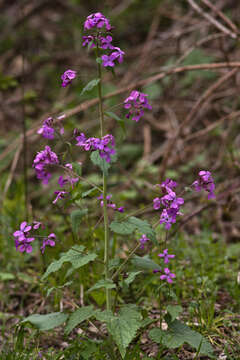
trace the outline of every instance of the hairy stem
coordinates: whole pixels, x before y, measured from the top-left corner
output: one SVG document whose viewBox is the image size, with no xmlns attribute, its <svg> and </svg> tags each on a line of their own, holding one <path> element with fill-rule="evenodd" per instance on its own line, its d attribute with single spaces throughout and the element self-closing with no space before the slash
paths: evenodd
<svg viewBox="0 0 240 360">
<path fill-rule="evenodd" d="M 103 174 L 103 205 L 104 227 L 104 255 L 105 277 L 106 281 L 110 278 L 109 271 L 110 245 L 109 247 L 109 224 L 107 208 L 107 198 L 106 200 L 107 192 L 107 178 L 105 174 Z M 104 115 L 103 108 L 102 85 L 102 77 L 101 64 L 98 63 L 98 76 L 100 80 L 98 84 L 99 111 L 101 137 L 105 136 L 104 135 Z M 111 310 L 111 291 L 110 289 L 106 289 L 106 306 L 107 310 Z M 98 59 L 99 51 L 98 46 L 97 47 L 96 54 Z"/>
</svg>

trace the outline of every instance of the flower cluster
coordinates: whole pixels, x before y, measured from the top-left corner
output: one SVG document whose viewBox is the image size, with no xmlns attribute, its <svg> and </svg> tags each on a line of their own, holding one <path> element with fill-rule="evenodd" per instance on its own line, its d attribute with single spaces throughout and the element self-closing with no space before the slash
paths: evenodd
<svg viewBox="0 0 240 360">
<path fill-rule="evenodd" d="M 173 281 L 172 279 L 176 277 L 176 275 L 170 271 L 168 267 L 165 267 L 163 271 L 164 272 L 164 274 L 160 275 L 160 279 L 162 280 L 166 280 L 168 283 L 172 283 Z M 176 256 L 173 254 L 168 254 L 168 249 L 164 249 L 163 251 L 164 252 L 157 255 L 164 260 L 164 264 L 168 264 L 169 263 L 169 259 L 173 258 Z M 152 273 L 157 273 L 162 272 L 161 270 L 156 269 L 152 271 L 154 272 Z"/>
<path fill-rule="evenodd" d="M 180 206 L 184 203 L 184 199 L 180 197 L 177 197 L 176 194 L 173 190 L 177 185 L 177 183 L 170 179 L 165 179 L 167 180 L 160 185 L 163 195 L 161 198 L 156 197 L 153 201 L 153 206 L 155 210 L 158 210 L 163 206 L 162 212 L 160 216 L 160 224 L 165 224 L 165 229 L 170 229 L 171 225 L 176 222 L 176 216 L 178 215 L 182 215 L 179 210 L 180 210 Z"/>
<path fill-rule="evenodd" d="M 45 139 L 46 138 L 50 140 L 53 140 L 54 138 L 53 117 L 49 117 L 48 118 L 44 120 L 42 127 L 37 131 L 37 133 L 42 135 Z"/>
<path fill-rule="evenodd" d="M 102 13 L 98 12 L 89 15 L 84 23 L 84 28 L 85 30 L 89 30 L 94 28 L 99 29 L 104 27 L 105 25 L 106 29 L 106 30 L 110 31 L 112 27 L 111 26 L 109 21 Z"/>
<path fill-rule="evenodd" d="M 124 211 L 124 207 L 121 207 L 117 208 L 116 204 L 111 201 L 112 195 L 107 195 L 106 197 L 107 203 L 107 207 L 112 208 L 112 209 L 121 213 L 125 212 Z M 101 200 L 100 203 L 101 207 L 103 207 L 104 203 L 103 198 L 103 194 L 102 194 L 96 199 Z"/>
<path fill-rule="evenodd" d="M 91 48 L 97 47 L 104 50 L 109 50 L 109 54 L 104 54 L 101 56 L 102 62 L 103 67 L 114 67 L 116 64 L 116 62 L 121 63 L 123 62 L 123 57 L 125 53 L 118 47 L 112 45 L 112 36 L 108 34 L 106 36 L 102 36 L 102 31 L 110 32 L 112 28 L 108 19 L 102 14 L 98 12 L 99 13 L 94 13 L 88 16 L 84 24 L 84 30 L 91 30 L 92 28 L 96 32 L 92 35 L 83 36 L 83 46 L 88 46 Z"/>
<path fill-rule="evenodd" d="M 124 101 L 124 108 L 129 110 L 128 115 L 127 113 L 126 118 L 130 118 L 133 115 L 132 120 L 138 122 L 140 118 L 144 115 L 144 110 L 142 109 L 147 109 L 151 110 L 152 108 L 149 104 L 147 98 L 148 95 L 140 92 L 136 90 L 135 90 L 131 92 L 129 97 L 127 97 Z"/>
<path fill-rule="evenodd" d="M 26 221 L 25 221 L 20 224 L 20 230 L 18 230 L 13 233 L 16 249 L 18 251 L 24 253 L 22 252 L 30 253 L 32 252 L 32 248 L 31 243 L 36 239 L 29 233 L 32 231 L 37 230 L 41 227 L 43 227 L 41 223 L 41 222 L 34 221 L 32 225 L 28 225 Z M 41 252 L 44 253 L 46 245 L 55 246 L 55 242 L 56 236 L 53 232 L 48 237 L 43 239 L 43 242 L 41 248 Z"/>
<path fill-rule="evenodd" d="M 198 180 L 194 181 L 193 184 L 192 184 L 197 192 L 201 191 L 202 189 L 208 192 L 208 199 L 212 199 L 215 198 L 214 189 L 215 191 L 215 186 L 214 181 L 211 175 L 211 173 L 212 172 L 203 170 L 199 172 L 199 176 Z"/>
<path fill-rule="evenodd" d="M 86 151 L 94 151 L 99 150 L 99 154 L 101 158 L 105 159 L 108 162 L 112 161 L 111 160 L 111 155 L 114 155 L 116 152 L 114 146 L 115 148 L 115 140 L 113 135 L 108 134 L 101 138 L 93 138 L 95 137 L 86 138 L 85 134 L 81 132 L 80 136 L 76 136 L 77 143 L 76 145 L 81 147 Z"/>
<path fill-rule="evenodd" d="M 38 179 L 42 180 L 43 185 L 44 184 L 48 184 L 50 177 L 51 179 L 51 175 L 46 168 L 50 165 L 54 165 L 59 163 L 58 157 L 57 156 L 55 152 L 53 152 L 49 146 L 45 146 L 45 149 L 39 152 L 38 153 L 35 158 L 33 162 L 33 167 L 35 168 L 36 174 Z"/>
<path fill-rule="evenodd" d="M 71 81 L 74 80 L 76 76 L 76 71 L 69 69 L 65 71 L 61 76 L 62 83 L 62 87 L 65 87 L 73 82 Z"/>
<path fill-rule="evenodd" d="M 48 117 L 48 118 L 44 120 L 43 124 L 40 129 L 36 132 L 41 135 L 45 138 L 51 140 L 55 139 L 54 138 L 55 129 L 54 128 L 54 121 L 53 117 Z M 64 127 L 62 126 L 60 126 L 59 132 L 62 136 L 64 133 Z M 61 119 L 65 118 L 65 114 L 63 114 L 57 117 L 58 120 L 63 120 Z"/>
</svg>

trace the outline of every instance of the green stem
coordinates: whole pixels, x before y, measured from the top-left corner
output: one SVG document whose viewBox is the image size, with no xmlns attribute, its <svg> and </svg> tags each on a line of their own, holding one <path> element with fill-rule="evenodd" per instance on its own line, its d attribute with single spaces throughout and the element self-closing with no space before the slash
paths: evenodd
<svg viewBox="0 0 240 360">
<path fill-rule="evenodd" d="M 110 279 L 109 270 L 110 246 L 109 245 L 109 224 L 107 208 L 107 179 L 106 175 L 103 174 L 103 205 L 104 227 L 104 259 L 105 275 L 105 279 L 108 280 Z M 98 71 L 98 76 L 100 80 L 98 84 L 99 109 L 100 124 L 100 128 L 101 136 L 102 138 L 104 135 L 104 115 L 103 108 L 102 85 L 102 77 L 101 64 L 97 63 Z M 111 291 L 110 289 L 106 289 L 106 306 L 107 310 L 111 310 Z M 97 44 L 97 46 L 96 53 L 98 58 L 99 53 L 99 49 Z"/>
<path fill-rule="evenodd" d="M 128 261 L 134 254 L 138 248 L 139 248 L 141 244 L 138 244 L 131 252 L 125 260 L 116 271 L 113 275 L 112 278 L 112 280 L 119 274 L 124 267 Z"/>
</svg>

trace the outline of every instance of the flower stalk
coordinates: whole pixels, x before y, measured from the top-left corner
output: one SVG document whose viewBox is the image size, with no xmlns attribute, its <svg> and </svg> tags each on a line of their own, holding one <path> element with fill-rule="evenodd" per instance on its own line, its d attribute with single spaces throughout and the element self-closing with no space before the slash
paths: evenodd
<svg viewBox="0 0 240 360">
<path fill-rule="evenodd" d="M 104 259 L 105 275 L 105 279 L 108 280 L 110 279 L 109 270 L 110 251 L 109 240 L 109 224 L 107 206 L 107 177 L 104 173 L 103 176 L 103 205 L 104 227 Z M 101 65 L 98 61 L 97 65 L 98 71 L 98 77 L 100 80 L 98 84 L 99 111 L 100 127 L 101 137 L 105 136 L 104 135 L 104 114 L 103 109 L 102 86 L 102 76 Z M 106 306 L 107 310 L 111 310 L 111 291 L 110 289 L 106 289 Z M 98 43 L 97 46 L 96 53 L 98 59 L 99 56 L 99 52 Z"/>
</svg>

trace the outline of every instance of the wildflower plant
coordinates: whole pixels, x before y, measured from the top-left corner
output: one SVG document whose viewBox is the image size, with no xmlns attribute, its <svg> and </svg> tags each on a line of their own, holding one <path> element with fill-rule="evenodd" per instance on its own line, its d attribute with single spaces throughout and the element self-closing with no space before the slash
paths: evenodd
<svg viewBox="0 0 240 360">
<path fill-rule="evenodd" d="M 96 86 L 98 91 L 100 132 L 98 136 L 92 137 L 78 129 L 74 129 L 73 134 L 74 142 L 70 145 L 79 151 L 86 152 L 93 164 L 98 166 L 102 173 L 102 185 L 91 184 L 92 188 L 85 194 L 78 194 L 78 186 L 83 181 L 87 181 L 82 175 L 81 165 L 74 161 L 73 154 L 69 152 L 70 162 L 66 162 L 65 158 L 55 153 L 49 145 L 38 152 L 33 161 L 33 167 L 37 177 L 45 187 L 51 181 L 53 168 L 61 172 L 57 182 L 59 187 L 52 195 L 53 206 L 58 206 L 62 202 L 67 201 L 74 205 L 75 200 L 96 192 L 96 205 L 102 212 L 104 239 L 104 258 L 99 260 L 99 255 L 90 251 L 83 245 L 75 245 L 50 264 L 43 276 L 42 280 L 60 270 L 67 261 L 71 266 L 68 275 L 91 262 L 99 261 L 104 270 L 104 278 L 100 278 L 88 291 L 105 289 L 105 310 L 95 309 L 92 305 L 80 307 L 70 314 L 61 312 L 44 315 L 34 314 L 25 319 L 25 323 L 29 322 L 39 328 L 47 330 L 66 322 L 66 334 L 70 333 L 79 324 L 92 318 L 105 323 L 108 331 L 112 336 L 123 359 L 130 343 L 144 324 L 141 313 L 135 304 L 122 305 L 120 309 L 116 314 L 117 287 L 122 287 L 118 278 L 122 278 L 130 262 L 138 265 L 134 271 L 129 273 L 127 281 L 121 281 L 126 285 L 130 284 L 141 271 L 137 271 L 141 267 L 150 271 L 163 286 L 174 286 L 174 281 L 181 281 L 171 268 L 175 260 L 175 254 L 169 253 L 166 238 L 160 247 L 155 230 L 156 224 L 152 226 L 148 221 L 125 213 L 125 204 L 116 204 L 113 196 L 109 193 L 108 184 L 108 173 L 117 156 L 117 144 L 114 135 L 107 133 L 106 119 L 103 101 L 102 88 L 102 73 L 103 69 L 113 68 L 123 62 L 125 53 L 119 47 L 114 45 L 111 22 L 99 11 L 88 16 L 84 23 L 83 46 L 87 46 L 96 55 L 97 79 L 91 81 L 84 89 Z M 153 200 L 152 211 L 159 211 L 159 223 L 168 233 L 171 228 L 183 214 L 181 210 L 184 204 L 183 196 L 177 195 L 178 184 L 171 179 L 167 179 L 160 184 L 156 186 L 158 196 L 153 199 L 149 199 L 150 204 Z M 144 111 L 151 111 L 152 107 L 148 101 L 148 95 L 137 90 L 133 90 L 127 96 L 122 105 L 123 110 L 127 111 L 126 118 L 139 122 L 144 116 Z M 40 229 L 44 230 L 41 222 L 35 220 L 31 225 L 23 220 L 19 230 L 15 231 L 13 235 L 17 251 L 31 253 L 33 249 L 32 245 Z M 57 137 L 65 144 L 63 127 L 58 128 L 54 119 L 49 116 L 37 132 L 49 142 Z M 124 260 L 113 258 L 111 244 L 113 233 L 115 238 L 119 235 L 128 236 L 128 243 L 132 249 Z M 208 192 L 208 199 L 214 198 L 214 182 L 210 172 L 201 170 L 198 178 L 192 185 L 192 189 L 199 191 L 203 189 Z M 42 255 L 56 245 L 59 240 L 54 232 L 46 231 L 39 249 Z M 76 70 L 67 69 L 61 77 L 63 87 L 70 86 L 72 82 L 76 80 L 77 74 Z M 150 247 L 156 255 L 160 250 L 158 264 L 144 256 Z M 86 214 L 86 209 L 72 211 L 71 218 L 75 219 Z M 195 343 L 198 348 L 203 339 L 200 335 L 199 341 Z M 58 120 L 64 119 L 64 115 L 59 115 Z M 168 318 L 170 325 L 175 319 Z M 115 218 L 110 222 L 110 215 Z M 113 302 L 113 293 L 116 294 Z"/>
</svg>

